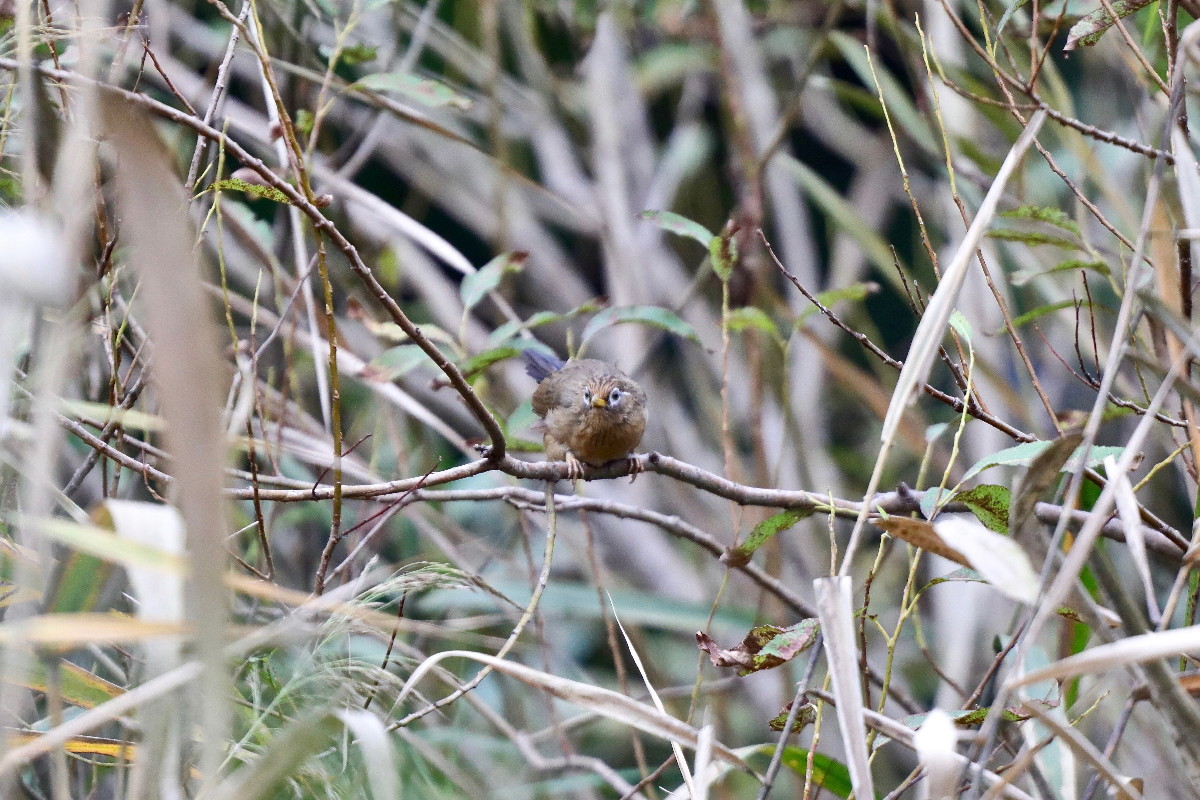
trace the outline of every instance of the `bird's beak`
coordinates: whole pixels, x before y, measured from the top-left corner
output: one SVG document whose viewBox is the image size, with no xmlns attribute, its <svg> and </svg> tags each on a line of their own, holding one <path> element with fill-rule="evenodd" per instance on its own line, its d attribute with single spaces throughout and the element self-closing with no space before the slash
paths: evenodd
<svg viewBox="0 0 1200 800">
<path fill-rule="evenodd" d="M 591 403 L 592 407 L 600 408 L 604 408 L 608 406 L 607 397 L 600 395 L 596 395 L 598 396 L 594 396 Z"/>
</svg>

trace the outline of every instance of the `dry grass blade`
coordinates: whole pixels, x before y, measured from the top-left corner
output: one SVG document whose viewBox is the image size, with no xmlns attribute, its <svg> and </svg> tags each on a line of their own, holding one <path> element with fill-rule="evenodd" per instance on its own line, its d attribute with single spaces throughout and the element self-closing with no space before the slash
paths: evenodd
<svg viewBox="0 0 1200 800">
<path fill-rule="evenodd" d="M 837 702 L 837 716 L 855 793 L 859 797 L 875 797 L 867 751 L 858 652 L 854 642 L 851 595 L 851 579 L 847 577 L 830 577 L 814 580 L 814 588 L 834 696 Z"/>
<path fill-rule="evenodd" d="M 1045 111 L 1034 114 L 1004 160 L 969 228 L 943 272 L 937 288 L 927 304 L 909 349 L 909 353 L 897 382 L 881 433 L 881 441 L 887 443 L 893 439 L 901 417 L 916 394 L 918 387 L 925 383 L 951 316 L 957 305 L 960 291 L 979 244 L 994 218 L 1008 182 L 1045 121 Z"/>
<path fill-rule="evenodd" d="M 1013 678 L 1006 685 L 1011 688 L 1017 688 L 1044 680 L 1061 680 L 1084 674 L 1090 674 L 1131 664 L 1166 658 L 1182 654 L 1200 652 L 1200 625 L 1134 636 L 1096 647 L 1053 663 L 1047 666 Z"/>
<path fill-rule="evenodd" d="M 611 720 L 636 728 L 644 732 L 695 750 L 700 742 L 700 730 L 657 709 L 610 690 L 588 684 L 559 677 L 515 663 L 472 651 L 452 650 L 441 652 L 425 660 L 410 676 L 397 699 L 397 704 L 401 703 L 421 680 L 439 663 L 447 658 L 457 657 L 466 658 L 488 665 L 496 671 L 545 691 L 558 698 L 589 710 Z M 754 774 L 753 770 L 739 757 L 723 744 L 713 741 L 712 746 L 713 752 L 724 761 Z"/>
<path fill-rule="evenodd" d="M 696 767 L 695 774 L 688 766 L 686 759 L 678 742 L 671 740 L 671 747 L 685 787 L 690 797 L 699 800 L 694 775 L 699 773 L 701 768 L 700 761 L 702 751 L 706 761 L 711 756 L 712 734 L 711 728 L 707 727 L 701 730 L 703 747 L 696 745 Z M 608 598 L 613 618 L 625 642 L 626 646 L 642 680 L 648 691 L 655 707 L 661 714 L 666 715 L 666 710 L 646 671 L 641 658 L 621 621 L 610 594 Z M 706 792 L 707 785 L 700 791 Z M 707 736 L 702 736 L 707 730 Z"/>
<path fill-rule="evenodd" d="M 132 264 L 141 278 L 147 329 L 155 340 L 154 380 L 168 427 L 166 438 L 174 457 L 173 473 L 178 484 L 178 506 L 186 524 L 190 565 L 186 603 L 197 652 L 207 667 L 196 697 L 201 726 L 204 732 L 202 771 L 211 776 L 222 756 L 224 733 L 228 728 L 229 679 L 223 654 L 227 609 L 224 599 L 224 533 L 227 528 L 223 499 L 224 437 L 219 418 L 225 381 L 218 355 L 218 340 L 194 248 L 194 236 L 187 218 L 187 200 L 150 119 L 143 113 L 109 100 L 104 107 L 104 129 L 119 161 L 115 182 Z"/>
<path fill-rule="evenodd" d="M 1146 605 L 1152 624 L 1157 626 L 1161 613 L 1156 596 L 1147 553 L 1144 527 L 1141 520 L 1138 502 L 1127 474 L 1117 471 L 1115 458 L 1109 457 L 1105 459 L 1106 473 L 1112 475 L 1115 483 L 1115 502 L 1119 516 L 1125 527 L 1126 541 L 1131 559 L 1142 583 Z"/>
</svg>

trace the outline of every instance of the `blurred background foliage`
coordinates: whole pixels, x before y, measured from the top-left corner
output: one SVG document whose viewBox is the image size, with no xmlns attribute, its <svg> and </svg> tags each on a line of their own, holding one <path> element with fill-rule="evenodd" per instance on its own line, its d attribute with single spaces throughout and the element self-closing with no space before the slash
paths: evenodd
<svg viewBox="0 0 1200 800">
<path fill-rule="evenodd" d="M 1114 28 L 1096 3 L 673 0 L 611 4 L 557 0 L 275 0 L 0 3 L 0 203 L 52 219 L 80 265 L 68 299 L 37 311 L 0 303 L 14 366 L 3 466 L 9 623 L 73 613 L 131 615 L 147 626 L 145 598 L 112 563 L 156 565 L 148 594 L 179 592 L 180 572 L 163 553 L 117 554 L 102 528 L 127 537 L 143 511 L 104 515 L 111 500 L 156 505 L 171 497 L 159 394 L 147 366 L 192 355 L 155 345 L 114 182 L 131 161 L 95 107 L 134 107 L 165 145 L 174 179 L 189 191 L 186 207 L 161 183 L 142 187 L 164 218 L 186 212 L 195 228 L 195 252 L 156 254 L 169 275 L 195 256 L 219 336 L 220 383 L 187 388 L 220 395 L 228 453 L 225 546 L 231 570 L 259 580 L 224 597 L 238 627 L 293 621 L 283 639 L 234 651 L 232 720 L 217 763 L 230 796 L 338 797 L 379 796 L 397 776 L 407 796 L 663 796 L 682 782 L 667 743 L 498 674 L 443 711 L 394 725 L 480 668 L 455 659 L 398 705 L 400 685 L 424 657 L 457 648 L 495 654 L 537 592 L 547 530 L 540 483 L 489 470 L 427 488 L 351 491 L 473 463 L 487 434 L 444 373 L 380 305 L 355 258 L 465 378 L 522 458 L 539 458 L 520 351 L 534 346 L 611 361 L 646 388 L 652 420 L 642 445 L 742 484 L 858 502 L 870 479 L 897 369 L 861 341 L 902 362 L 923 310 L 1013 142 L 1037 110 L 1050 115 L 1007 187 L 957 305 L 964 318 L 929 380 L 944 400 L 922 394 L 905 417 L 880 487 L 952 488 L 972 464 L 1022 442 L 1056 439 L 1092 409 L 1132 267 L 1144 263 L 1147 298 L 1115 371 L 1099 444 L 1123 444 L 1191 328 L 1191 244 L 1195 168 L 1162 133 L 1170 123 L 1187 151 L 1192 2 L 1123 3 Z M 580 483 L 591 506 L 557 513 L 557 549 L 540 606 L 509 658 L 548 674 L 647 698 L 631 648 L 673 716 L 706 725 L 761 772 L 778 737 L 767 724 L 791 699 L 810 656 L 741 677 L 694 648 L 696 630 L 731 648 L 756 624 L 785 628 L 813 615 L 812 579 L 836 572 L 851 526 L 824 513 L 786 521 L 653 471 L 637 479 Z M 979 582 L 927 583 L 957 568 L 870 528 L 852 563 L 867 704 L 894 718 L 990 703 L 995 654 L 1019 628 L 1021 606 Z M 8 666 L 8 728 L 44 732 L 153 676 L 142 628 L 106 639 L 89 616 L 28 665 Z M 15 770 L 27 796 L 123 797 L 193 780 L 190 727 L 157 741 L 168 714 L 152 707 L 95 731 L 109 738 Z M 1120 679 L 1106 700 L 1092 683 L 1047 696 L 1101 748 L 1109 739 L 1124 775 L 1188 775 L 1175 735 Z M 1196 498 L 1195 429 L 1186 377 L 1146 439 L 1136 496 L 1161 530 L 1190 532 Z M 795 739 L 774 786 L 778 797 L 851 792 L 831 711 Z M 1047 798 L 1090 780 L 1056 738 L 1021 787 Z M 1078 652 L 1101 633 L 1064 618 L 1024 653 L 1028 666 Z M 910 784 L 916 757 L 894 742 L 874 754 L 875 787 L 891 798 Z M 784 529 L 747 555 L 776 590 L 717 557 L 769 518 Z M 1188 576 L 1170 545 L 1150 563 L 1160 602 Z M 74 539 L 18 522 L 38 505 L 81 526 Z M 734 771 L 711 789 L 724 797 L 751 797 L 758 782 Z M 982 762 L 1004 765 L 1023 745 L 1015 727 Z M 1120 543 L 1104 542 L 1127 589 L 1139 580 Z M 1010 487 L 1026 457 L 970 479 Z M 289 612 L 317 589 L 341 604 Z M 1185 599 L 1164 625 L 1191 623 L 1195 602 Z M 1184 777 L 1150 796 L 1195 796 Z M 53 404 L 58 433 L 35 424 L 45 402 Z"/>
</svg>

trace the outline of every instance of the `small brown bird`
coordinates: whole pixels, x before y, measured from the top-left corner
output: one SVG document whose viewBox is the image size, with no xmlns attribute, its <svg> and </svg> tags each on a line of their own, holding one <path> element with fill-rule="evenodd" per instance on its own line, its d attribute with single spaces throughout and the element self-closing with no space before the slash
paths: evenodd
<svg viewBox="0 0 1200 800">
<path fill-rule="evenodd" d="M 524 354 L 527 373 L 540 383 L 532 396 L 533 411 L 543 419 L 541 426 L 547 460 L 567 460 L 569 478 L 579 478 L 585 463 L 596 467 L 620 458 L 629 458 L 635 474 L 641 463 L 629 456 L 641 441 L 647 421 L 646 395 L 635 382 L 615 367 L 594 359 L 565 362 L 537 351 L 527 350 Z"/>
</svg>

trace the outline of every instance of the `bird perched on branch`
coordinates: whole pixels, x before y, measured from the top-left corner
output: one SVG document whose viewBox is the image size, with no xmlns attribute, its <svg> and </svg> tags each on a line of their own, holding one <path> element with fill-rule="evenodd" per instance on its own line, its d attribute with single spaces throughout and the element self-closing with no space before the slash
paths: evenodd
<svg viewBox="0 0 1200 800">
<path fill-rule="evenodd" d="M 524 352 L 527 373 L 540 383 L 532 396 L 532 409 L 540 417 L 546 456 L 550 460 L 565 460 L 568 464 L 568 478 L 581 478 L 584 464 L 599 466 L 617 459 L 628 458 L 633 472 L 640 471 L 640 462 L 630 456 L 641 440 L 647 422 L 646 395 L 636 383 L 617 368 L 598 360 L 586 359 L 565 362 L 540 352 L 528 350 Z"/>
</svg>

